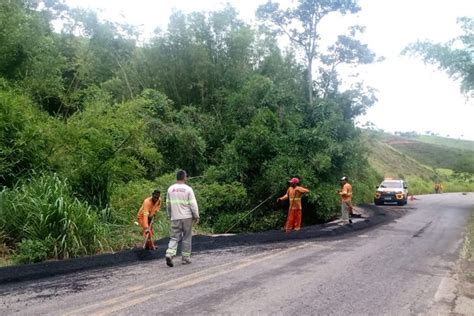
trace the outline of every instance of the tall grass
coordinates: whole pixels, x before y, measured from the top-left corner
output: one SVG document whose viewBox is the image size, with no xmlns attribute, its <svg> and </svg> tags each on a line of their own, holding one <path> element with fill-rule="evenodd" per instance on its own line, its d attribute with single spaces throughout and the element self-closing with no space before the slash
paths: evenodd
<svg viewBox="0 0 474 316">
<path fill-rule="evenodd" d="M 438 181 L 442 182 L 443 188 L 443 192 L 474 192 L 474 178 L 472 179 L 465 180 L 457 178 L 454 174 L 451 176 L 438 177 Z M 411 194 L 417 195 L 422 194 L 434 193 L 434 189 L 435 181 L 428 181 L 417 176 L 407 176 L 406 178 L 409 188 L 410 195 Z"/>
<path fill-rule="evenodd" d="M 5 238 L 4 232 L 0 230 L 0 267 L 5 266 L 3 265 L 8 265 L 10 256 L 10 250 L 4 242 Z"/>
<path fill-rule="evenodd" d="M 18 262 L 30 262 L 39 261 L 49 258 L 61 259 L 96 253 L 105 247 L 104 243 L 108 229 L 106 225 L 102 224 L 97 213 L 89 205 L 74 198 L 67 182 L 56 175 L 43 175 L 19 184 L 12 189 L 5 189 L 0 192 L 0 229 L 3 233 L 5 242 L 9 247 L 14 249 L 14 258 Z"/>
</svg>

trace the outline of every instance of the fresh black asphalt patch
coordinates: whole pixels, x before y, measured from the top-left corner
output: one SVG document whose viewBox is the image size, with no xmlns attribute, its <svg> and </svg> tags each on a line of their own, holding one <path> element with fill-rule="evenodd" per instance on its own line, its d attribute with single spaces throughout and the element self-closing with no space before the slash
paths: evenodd
<svg viewBox="0 0 474 316">
<path fill-rule="evenodd" d="M 368 213 L 368 217 L 355 220 L 353 224 L 342 225 L 333 222 L 324 224 L 303 227 L 300 231 L 288 233 L 280 230 L 273 230 L 264 232 L 212 237 L 200 235 L 193 236 L 193 252 L 197 252 L 241 246 L 248 246 L 323 237 L 332 237 L 339 236 L 388 222 L 404 215 L 411 208 L 405 207 L 382 207 L 371 205 L 360 206 Z M 27 281 L 72 273 L 81 271 L 135 263 L 140 261 L 149 260 L 163 259 L 169 238 L 164 238 L 157 241 L 157 250 L 151 251 L 136 248 L 131 250 L 58 261 L 49 261 L 40 263 L 5 267 L 0 268 L 0 284 Z"/>
</svg>

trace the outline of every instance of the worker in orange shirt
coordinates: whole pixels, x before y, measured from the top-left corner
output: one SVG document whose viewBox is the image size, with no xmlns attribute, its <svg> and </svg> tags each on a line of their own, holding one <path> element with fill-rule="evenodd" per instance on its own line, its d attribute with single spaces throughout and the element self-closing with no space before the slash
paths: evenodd
<svg viewBox="0 0 474 316">
<path fill-rule="evenodd" d="M 443 189 L 443 187 L 441 183 L 440 182 L 436 182 L 435 185 L 435 193 L 442 193 Z"/>
<path fill-rule="evenodd" d="M 155 248 L 152 237 L 153 237 L 153 230 L 152 225 L 150 225 L 152 219 L 159 210 L 161 205 L 160 190 L 157 189 L 153 191 L 152 196 L 145 199 L 140 209 L 137 214 L 137 218 L 139 223 L 143 230 L 143 235 L 148 238 L 145 243 L 145 249 L 154 250 Z"/>
<path fill-rule="evenodd" d="M 345 176 L 341 178 L 341 188 L 338 192 L 341 197 L 342 201 L 341 202 L 341 216 L 343 223 L 352 223 L 352 219 L 351 221 L 350 216 L 352 213 L 352 206 L 351 202 L 352 196 L 352 187 L 350 183 L 348 182 L 348 178 Z"/>
<path fill-rule="evenodd" d="M 308 189 L 297 185 L 300 183 L 298 178 L 292 178 L 289 182 L 290 186 L 284 196 L 278 198 L 277 201 L 278 202 L 282 200 L 289 200 L 289 207 L 287 220 L 285 229 L 288 234 L 293 228 L 297 231 L 299 231 L 301 227 L 302 213 L 302 209 L 301 198 L 304 193 L 308 193 L 309 191 Z"/>
</svg>

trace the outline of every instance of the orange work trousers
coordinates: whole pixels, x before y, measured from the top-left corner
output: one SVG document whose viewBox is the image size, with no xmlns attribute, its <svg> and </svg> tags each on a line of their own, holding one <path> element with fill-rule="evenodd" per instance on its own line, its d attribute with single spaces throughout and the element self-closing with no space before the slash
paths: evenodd
<svg viewBox="0 0 474 316">
<path fill-rule="evenodd" d="M 145 245 L 145 249 L 150 250 L 154 250 L 155 248 L 153 241 L 153 230 L 152 226 L 150 226 L 150 230 L 147 241 L 146 241 Z M 146 232 L 144 228 L 143 230 L 143 235 L 145 239 L 146 236 Z"/>
<path fill-rule="evenodd" d="M 152 250 L 156 249 L 155 248 L 153 241 L 153 226 L 149 225 L 150 230 L 147 241 L 146 241 L 145 245 L 145 249 Z M 142 220 L 139 219 L 139 222 L 142 228 L 143 236 L 145 239 L 146 235 L 146 227 Z M 152 222 L 151 221 L 151 218 L 148 218 L 148 223 Z"/>
<path fill-rule="evenodd" d="M 285 229 L 286 229 L 286 232 L 290 232 L 293 228 L 296 230 L 300 230 L 301 226 L 302 214 L 302 209 L 298 208 L 293 208 L 289 209 L 288 214 L 287 221 Z"/>
</svg>

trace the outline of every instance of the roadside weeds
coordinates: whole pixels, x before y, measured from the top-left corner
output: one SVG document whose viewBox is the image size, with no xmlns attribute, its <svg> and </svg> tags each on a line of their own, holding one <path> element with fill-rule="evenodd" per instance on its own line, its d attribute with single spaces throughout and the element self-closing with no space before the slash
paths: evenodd
<svg viewBox="0 0 474 316">
<path fill-rule="evenodd" d="M 446 284 L 451 283 L 451 290 L 447 290 L 452 294 L 444 296 L 447 306 L 449 311 L 439 306 L 437 312 L 446 312 L 450 314 L 461 315 L 471 315 L 474 310 L 474 208 L 473 206 L 471 213 L 464 240 L 460 253 L 460 256 L 452 275 L 444 280 Z M 449 285 L 444 288 L 450 289 Z"/>
<path fill-rule="evenodd" d="M 453 270 L 443 277 L 434 298 L 434 303 L 427 314 L 448 315 L 473 315 L 474 307 L 474 207 L 473 205 L 470 215 L 458 259 L 454 265 Z"/>
<path fill-rule="evenodd" d="M 453 288 L 454 296 L 449 304 L 450 308 L 449 313 L 464 315 L 472 314 L 474 310 L 474 208 L 473 206 L 464 240 L 460 253 L 460 257 L 457 264 L 453 277 L 455 287 Z"/>
<path fill-rule="evenodd" d="M 474 206 L 471 211 L 471 214 L 463 246 L 461 250 L 460 279 L 460 294 L 468 297 L 469 298 L 474 299 Z"/>
<path fill-rule="evenodd" d="M 10 252 L 8 248 L 5 244 L 0 244 L 0 267 L 8 266 L 11 265 L 11 261 Z"/>
</svg>

